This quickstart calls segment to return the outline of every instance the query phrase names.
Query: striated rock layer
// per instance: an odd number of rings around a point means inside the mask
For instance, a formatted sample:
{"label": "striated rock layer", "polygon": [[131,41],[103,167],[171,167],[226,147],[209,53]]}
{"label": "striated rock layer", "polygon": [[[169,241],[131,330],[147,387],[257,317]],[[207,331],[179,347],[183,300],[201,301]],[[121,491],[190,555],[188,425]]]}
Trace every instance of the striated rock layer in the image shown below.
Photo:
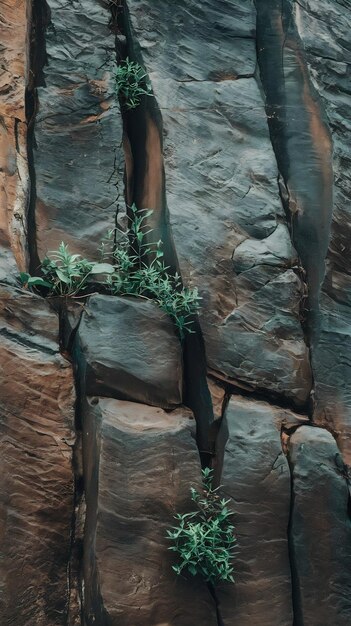
{"label": "striated rock layer", "polygon": [[16,289],[0,286],[0,464],[1,482],[0,505],[1,532],[0,599],[0,623],[5,626],[65,626],[69,605],[68,571],[71,545],[71,520],[73,511],[74,485],[72,466],[72,449],[74,442],[74,406],[75,396],[71,366],[58,352],[58,317],[41,298]]}

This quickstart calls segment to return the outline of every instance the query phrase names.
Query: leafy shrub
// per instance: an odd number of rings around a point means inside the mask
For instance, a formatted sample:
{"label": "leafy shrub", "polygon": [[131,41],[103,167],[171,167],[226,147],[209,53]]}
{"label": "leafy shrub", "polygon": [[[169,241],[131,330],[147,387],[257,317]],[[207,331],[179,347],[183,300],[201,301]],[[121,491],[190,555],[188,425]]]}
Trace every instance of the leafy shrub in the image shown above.
{"label": "leafy shrub", "polygon": [[147,79],[147,75],[143,67],[138,63],[130,61],[128,57],[123,61],[117,66],[115,75],[116,81],[116,91],[118,96],[121,97],[123,102],[127,109],[136,109],[140,104],[142,95],[151,96],[151,87]]}
{"label": "leafy shrub", "polygon": [[204,580],[212,584],[224,581],[234,582],[233,573],[234,569],[232,564],[236,539],[233,534],[234,528],[230,520],[232,514],[227,507],[229,500],[221,499],[217,492],[219,488],[213,489],[212,484],[214,471],[207,468],[203,472],[203,490],[201,494],[195,489],[191,487],[191,497],[196,506],[196,510],[192,512],[183,514],[178,513],[175,517],[177,524],[167,531],[167,537],[174,544],[168,549],[176,552],[179,558],[179,563],[173,566],[174,571],[179,575],[185,570],[194,576],[198,574],[202,576]]}
{"label": "leafy shrub", "polygon": [[26,273],[21,273],[19,278],[23,286],[30,289],[44,287],[48,290],[48,295],[71,296],[87,293],[92,275],[102,274],[107,277],[101,285],[115,295],[134,295],[155,301],[161,309],[171,317],[182,339],[186,331],[192,333],[192,318],[199,308],[200,298],[196,288],[192,289],[183,287],[180,276],[170,274],[163,260],[162,240],[155,243],[147,243],[146,238],[152,231],[146,229],[146,220],[153,212],[149,210],[138,211],[134,204],[131,208],[132,216],[130,226],[125,232],[118,228],[110,231],[106,240],[102,242],[100,249],[102,263],[91,262],[77,254],[70,254],[67,245],[62,241],[57,251],[51,252],[43,261],[41,268],[43,277],[32,277]]}
{"label": "leafy shrub", "polygon": [[111,292],[115,295],[138,295],[155,301],[161,309],[167,313],[173,320],[182,339],[185,332],[193,332],[191,328],[193,315],[198,311],[200,298],[196,288],[192,289],[183,286],[180,276],[170,274],[163,260],[162,240],[152,243],[146,241],[147,237],[152,231],[146,229],[145,222],[153,211],[147,209],[138,211],[135,205],[131,206],[132,218],[130,228],[124,232],[118,229],[117,237],[118,243],[113,253],[115,268],[115,272],[108,277],[108,282]]}
{"label": "leafy shrub", "polygon": [[73,296],[84,291],[86,289],[89,277],[95,274],[104,274],[113,272],[114,268],[110,265],[106,263],[97,263],[91,262],[83,258],[78,254],[71,254],[68,249],[67,245],[61,242],[57,251],[49,253],[50,256],[46,256],[42,263],[41,268],[44,278],[38,277],[30,277],[30,275],[25,273],[20,273],[20,281],[26,287],[48,287],[50,295],[69,296]]}

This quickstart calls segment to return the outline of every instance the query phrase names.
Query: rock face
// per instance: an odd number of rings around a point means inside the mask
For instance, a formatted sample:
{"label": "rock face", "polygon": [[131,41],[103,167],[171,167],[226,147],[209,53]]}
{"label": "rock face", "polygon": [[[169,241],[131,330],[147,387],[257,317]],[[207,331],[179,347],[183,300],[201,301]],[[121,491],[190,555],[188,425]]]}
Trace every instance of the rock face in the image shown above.
{"label": "rock face", "polygon": [[217,482],[222,484],[225,497],[231,497],[238,544],[238,551],[234,561],[236,585],[218,586],[217,593],[220,613],[225,626],[237,624],[241,626],[278,625],[291,626],[293,621],[288,538],[287,533],[290,509],[290,475],[288,463],[281,447],[280,430],[286,411],[273,409],[268,403],[232,398],[229,403],[219,434],[217,444]]}
{"label": "rock face", "polygon": [[35,124],[35,146],[33,152],[36,181],[36,217],[37,243],[40,259],[49,250],[55,250],[63,239],[74,252],[81,252],[91,258],[96,258],[99,245],[107,230],[115,226],[116,203],[118,196],[123,194],[122,181],[124,163],[122,149],[122,124],[114,89],[113,69],[115,65],[115,45],[113,33],[109,30],[110,12],[107,6],[91,0],[70,5],[63,0],[49,0],[47,7],[45,41],[47,60],[44,68],[37,68],[43,75],[38,88],[38,111]]}
{"label": "rock face", "polygon": [[108,399],[91,399],[84,411],[84,425],[83,429],[87,511],[84,554],[85,614],[86,624],[108,624],[112,626],[158,626],[162,624],[173,626],[193,626],[194,622],[206,626],[215,626],[217,622],[214,603],[205,585],[200,580],[190,584],[185,578],[175,579],[171,569],[172,559],[165,536],[176,512],[187,510],[190,504],[189,476],[193,485],[199,485],[200,471],[199,459],[189,414],[185,409],[167,413],[160,409],[139,404]]}
{"label": "rock face", "polygon": [[[74,0],[2,0],[0,8],[0,446],[0,626],[300,626],[347,626],[351,621],[349,470],[351,464],[350,161],[349,103],[350,3],[345,0],[178,0]],[[131,204],[150,210],[146,240],[163,242],[164,260],[169,272],[180,272],[185,285],[199,287],[201,311],[184,343],[180,343],[171,320],[154,304],[142,299],[101,295],[56,301],[58,317],[44,297],[18,288],[17,270],[40,272],[40,259],[64,240],[73,252],[94,259],[102,236],[119,222],[123,194],[128,215]],[[200,455],[202,464],[212,464],[233,509],[238,543],[234,584],[207,587],[201,580],[176,577],[165,535],[175,513],[189,509],[189,487],[200,483]],[[135,110],[117,102],[114,83],[114,67],[126,57],[143,65],[152,90]]]}
{"label": "rock face", "polygon": [[351,546],[350,523],[348,508],[349,496],[340,453],[331,434],[322,429],[303,426],[291,436],[289,446],[289,457],[292,470],[294,496],[291,517],[290,535],[291,539],[293,571],[295,579],[295,622],[297,626],[337,624],[341,626],[349,624],[351,609],[351,583],[350,566]]}
{"label": "rock face", "polygon": [[166,408],[171,408],[182,403],[182,360],[180,343],[175,333],[173,324],[169,317],[154,304],[142,299],[96,295],[90,297],[79,326],[76,342],[77,359],[81,364],[81,369],[84,380],[83,387],[90,393],[138,401]]}
{"label": "rock face", "polygon": [[74,443],[74,405],[75,397],[71,365],[58,353],[58,321],[56,315],[41,298],[12,288],[0,286],[0,462],[1,482],[0,515],[1,522],[0,621],[3,625],[34,626],[62,626],[67,623],[69,596],[67,581],[71,544],[71,524],[74,496],[74,479],[72,469],[72,447]]}
{"label": "rock face", "polygon": [[[311,389],[308,355],[301,328],[298,309],[303,293],[302,283],[290,268],[296,264],[296,254],[291,245],[284,212],[279,194],[275,157],[271,146],[260,85],[256,78],[255,10],[252,2],[209,2],[202,5],[200,16],[197,2],[178,3],[176,9],[164,0],[154,3],[132,0],[128,2],[131,28],[128,32],[129,52],[145,63],[163,119],[164,148],[167,200],[173,236],[181,270],[185,280],[197,285],[203,298],[201,321],[209,367],[221,377],[284,396],[301,407],[306,401]],[[146,189],[162,185],[162,178],[147,151],[145,169]],[[140,199],[159,214],[168,210],[164,207],[150,205],[152,193]],[[261,355],[263,367],[256,361],[257,352]],[[162,124],[154,112],[154,124]],[[146,125],[151,113],[145,112]],[[209,54],[202,54],[204,44]],[[218,47],[219,31],[221,43]]]}

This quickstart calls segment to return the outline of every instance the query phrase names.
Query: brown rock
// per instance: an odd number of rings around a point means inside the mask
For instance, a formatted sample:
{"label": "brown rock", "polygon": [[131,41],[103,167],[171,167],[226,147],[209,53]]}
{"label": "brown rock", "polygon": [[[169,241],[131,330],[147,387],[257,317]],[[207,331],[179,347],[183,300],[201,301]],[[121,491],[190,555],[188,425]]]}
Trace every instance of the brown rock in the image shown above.
{"label": "brown rock", "polygon": [[187,511],[190,504],[189,485],[198,485],[200,480],[200,465],[189,411],[182,409],[169,413],[144,405],[101,398],[89,400],[89,405],[84,408],[84,455],[87,507],[87,516],[84,553],[85,617],[88,626],[98,623],[107,623],[111,626],[185,626],[215,626],[217,621],[212,599],[204,583],[176,576],[171,567],[174,560],[168,549],[169,544],[165,538],[167,528],[173,525],[173,514]]}
{"label": "brown rock", "polygon": [[67,575],[70,550],[74,484],[72,468],[72,447],[74,443],[74,406],[75,398],[71,365],[59,354],[57,342],[58,321],[48,304],[38,297],[26,292],[1,286],[0,291],[0,451],[1,493],[0,516],[1,521],[0,624],[21,626],[63,626],[66,622],[68,607]]}

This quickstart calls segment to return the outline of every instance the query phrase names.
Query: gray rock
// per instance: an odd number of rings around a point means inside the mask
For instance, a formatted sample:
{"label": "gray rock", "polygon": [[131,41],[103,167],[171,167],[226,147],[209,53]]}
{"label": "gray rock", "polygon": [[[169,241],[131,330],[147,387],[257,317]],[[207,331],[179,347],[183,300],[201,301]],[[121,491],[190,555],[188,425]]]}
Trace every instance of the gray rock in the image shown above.
{"label": "gray rock", "polygon": [[166,408],[172,408],[182,403],[182,362],[181,345],[176,333],[171,319],[152,302],[131,297],[119,297],[96,295],[89,298],[76,335],[75,348],[84,381],[83,388],[88,395],[101,395],[137,401]]}
{"label": "gray rock", "polygon": [[191,485],[198,486],[200,482],[200,465],[189,411],[182,409],[168,413],[163,410],[139,404],[107,399],[90,399],[84,410],[84,455],[87,507],[84,559],[85,615],[87,626],[99,623],[107,623],[111,626],[159,626],[164,624],[175,626],[213,626],[217,624],[214,603],[205,584],[196,579],[177,578],[171,567],[174,560],[166,538],[166,529],[173,525],[175,513],[187,511],[191,507],[189,489]]}
{"label": "gray rock", "polygon": [[340,626],[346,626],[350,623],[351,605],[351,578],[350,569],[351,547],[351,529],[348,509],[349,495],[347,483],[342,471],[342,465],[338,461],[340,454],[333,436],[327,430],[302,426],[291,436],[289,444],[289,457],[292,471],[293,489],[290,535],[294,581],[295,609],[295,622],[297,626],[328,626],[334,624]]}
{"label": "gray rock", "polygon": [[123,194],[122,182],[123,178],[122,123],[114,88],[115,44],[113,33],[109,29],[110,12],[107,6],[91,0],[68,3],[64,0],[49,0],[50,20],[46,34],[47,65],[44,69],[44,84],[38,88],[39,111],[36,117],[34,161],[36,176],[36,218],[37,242],[40,259],[49,250],[56,250],[62,240],[69,244],[72,251],[81,253],[91,258],[96,258],[98,247],[107,230],[114,227],[118,196]]}
{"label": "gray rock", "polygon": [[287,411],[275,408],[264,402],[257,402],[231,397],[219,434],[217,446],[217,481],[222,484],[224,496],[232,498],[231,507],[234,513],[233,520],[239,545],[234,561],[235,575],[235,585],[221,585],[216,590],[220,612],[225,626],[237,625],[244,626],[291,626],[293,621],[291,599],[291,583],[287,532],[290,506],[290,475],[288,463],[281,447],[280,432],[282,421],[287,419]]}
{"label": "gray rock", "polygon": [[75,440],[74,429],[75,392],[71,365],[60,355],[58,348],[58,319],[47,303],[37,296],[23,291],[0,286],[0,471],[1,475],[0,500],[1,537],[0,600],[0,623],[4,625],[31,626],[60,626],[66,622],[68,609],[69,579],[68,575],[71,545],[71,525],[74,502],[74,478],[72,466],[72,448]]}
{"label": "gray rock", "polygon": [[[130,49],[145,63],[163,119],[164,158],[167,202],[176,251],[181,271],[186,283],[198,286],[203,299],[200,319],[209,367],[220,377],[235,379],[276,394],[282,394],[297,404],[303,404],[309,395],[311,384],[308,355],[297,310],[299,300],[303,299],[303,286],[291,272],[286,280],[285,271],[295,264],[296,254],[289,243],[286,219],[279,195],[275,157],[271,146],[260,85],[254,76],[256,61],[254,30],[256,16],[253,3],[214,1],[200,6],[194,2],[178,3],[176,9],[163,0],[152,2],[131,0],[128,4],[131,26]],[[247,277],[244,290],[240,285],[232,256],[250,241],[250,252],[243,263],[248,267],[266,267],[267,257],[278,268],[276,290],[288,309],[280,317],[278,334],[268,326],[274,326],[277,313],[270,289],[256,293],[256,284]],[[147,160],[145,189],[156,185],[156,166],[151,158]],[[262,318],[251,327],[251,311],[254,307]],[[238,351],[238,345],[250,355],[246,365]],[[279,244],[268,240],[280,232]],[[240,323],[227,323],[237,317]],[[263,350],[264,366],[260,362]],[[278,244],[278,255],[273,257]],[[157,147],[153,144],[153,157]]]}

